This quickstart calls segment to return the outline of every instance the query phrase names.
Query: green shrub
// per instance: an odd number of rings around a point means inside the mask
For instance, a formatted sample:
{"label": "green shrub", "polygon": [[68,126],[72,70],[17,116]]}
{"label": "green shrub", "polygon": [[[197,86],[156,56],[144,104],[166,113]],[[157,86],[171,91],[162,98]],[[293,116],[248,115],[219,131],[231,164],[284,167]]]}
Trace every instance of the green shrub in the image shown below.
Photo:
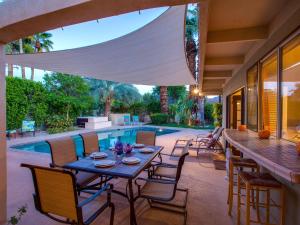
{"label": "green shrub", "polygon": [[47,119],[46,123],[47,127],[47,129],[48,133],[52,134],[57,133],[69,131],[74,130],[73,125],[73,121],[70,119],[68,119],[64,116],[54,115]]}
{"label": "green shrub", "polygon": [[36,121],[36,126],[38,127],[44,124],[44,122],[47,117],[48,109],[48,105],[46,101],[47,97],[47,90],[43,87],[42,83],[18,78],[8,77],[6,79],[6,83],[7,117],[7,129],[16,129],[20,128],[24,119],[30,119]]}
{"label": "green shrub", "polygon": [[128,113],[129,110],[129,106],[123,102],[122,101],[114,100],[113,99],[111,106],[111,112],[116,113]]}
{"label": "green shrub", "polygon": [[217,126],[222,126],[222,104],[220,103],[214,103],[213,107],[213,111],[214,125]]}
{"label": "green shrub", "polygon": [[152,123],[157,125],[164,124],[168,122],[168,116],[167,114],[159,113],[153,113],[155,114],[151,114],[150,116]]}
{"label": "green shrub", "polygon": [[129,113],[130,111],[131,115],[141,115],[145,113],[146,111],[145,105],[141,102],[136,102],[132,104],[131,104],[129,108]]}
{"label": "green shrub", "polygon": [[211,103],[205,103],[204,108],[204,117],[207,123],[212,124],[214,120],[213,115],[213,104]]}

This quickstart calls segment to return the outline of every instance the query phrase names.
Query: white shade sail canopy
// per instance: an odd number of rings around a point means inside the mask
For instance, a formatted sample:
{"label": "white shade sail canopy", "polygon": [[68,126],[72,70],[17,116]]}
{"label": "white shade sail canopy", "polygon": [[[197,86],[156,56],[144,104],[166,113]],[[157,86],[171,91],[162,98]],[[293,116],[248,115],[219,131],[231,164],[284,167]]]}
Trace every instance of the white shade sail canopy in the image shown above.
{"label": "white shade sail canopy", "polygon": [[196,82],[188,68],[185,50],[184,30],[185,28],[185,6],[176,6],[168,9],[167,11],[147,25],[133,32],[119,38],[99,44],[74,49],[42,53],[11,55],[5,55],[6,63],[24,66],[44,70],[84,76],[104,80],[136,84],[167,86],[190,84],[195,84]]}

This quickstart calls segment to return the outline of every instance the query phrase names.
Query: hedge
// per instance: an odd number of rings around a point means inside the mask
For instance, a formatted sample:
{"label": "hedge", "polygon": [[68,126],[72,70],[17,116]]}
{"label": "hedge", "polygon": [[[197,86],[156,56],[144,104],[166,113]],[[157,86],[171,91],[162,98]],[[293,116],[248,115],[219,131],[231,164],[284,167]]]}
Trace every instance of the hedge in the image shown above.
{"label": "hedge", "polygon": [[168,116],[167,114],[159,113],[153,113],[155,114],[151,114],[150,116],[152,123],[157,125],[164,124],[168,122]]}

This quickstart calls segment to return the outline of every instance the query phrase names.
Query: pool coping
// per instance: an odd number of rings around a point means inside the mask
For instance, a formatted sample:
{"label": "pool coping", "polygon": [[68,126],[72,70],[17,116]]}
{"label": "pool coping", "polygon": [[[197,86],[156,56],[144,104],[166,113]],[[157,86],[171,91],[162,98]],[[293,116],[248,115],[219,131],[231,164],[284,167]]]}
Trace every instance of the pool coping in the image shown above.
{"label": "pool coping", "polygon": [[[16,151],[24,151],[26,150],[21,150],[14,147],[16,147],[22,145],[38,143],[39,142],[44,142],[44,141],[62,137],[70,136],[74,136],[90,132],[103,132],[108,131],[122,130],[141,127],[157,128],[161,128],[171,130],[175,130],[179,132],[183,130],[190,129],[188,128],[184,128],[178,129],[173,127],[157,126],[142,124],[143,125],[133,126],[114,126],[106,128],[96,129],[98,130],[86,129],[80,129],[73,131],[66,132],[54,134],[47,134],[39,136],[24,137],[24,138],[11,139],[7,141],[7,147],[9,150]],[[35,153],[47,154],[49,153],[37,152]],[[26,151],[29,152],[35,152],[33,151]],[[169,134],[165,134],[163,135],[167,135]]]}

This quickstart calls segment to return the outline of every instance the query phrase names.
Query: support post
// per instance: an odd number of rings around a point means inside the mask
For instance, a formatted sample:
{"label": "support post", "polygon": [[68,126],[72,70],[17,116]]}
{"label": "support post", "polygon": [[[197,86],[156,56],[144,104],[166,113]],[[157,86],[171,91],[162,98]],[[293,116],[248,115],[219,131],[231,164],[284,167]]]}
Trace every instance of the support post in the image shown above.
{"label": "support post", "polygon": [[6,96],[5,73],[4,50],[4,45],[0,45],[0,224],[6,224],[7,210],[7,180],[6,149]]}

